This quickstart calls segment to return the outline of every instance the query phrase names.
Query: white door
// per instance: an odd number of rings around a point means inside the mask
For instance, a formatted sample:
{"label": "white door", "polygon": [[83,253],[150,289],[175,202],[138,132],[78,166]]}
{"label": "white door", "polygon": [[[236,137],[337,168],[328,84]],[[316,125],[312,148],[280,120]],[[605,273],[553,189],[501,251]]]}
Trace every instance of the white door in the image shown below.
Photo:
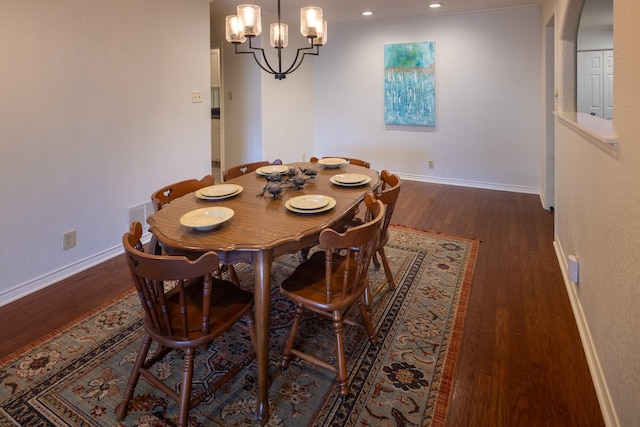
{"label": "white door", "polygon": [[577,53],[577,111],[586,113],[607,119],[611,119],[613,114],[613,50],[605,51],[582,51]]}
{"label": "white door", "polygon": [[603,118],[603,101],[602,97],[603,91],[603,56],[601,51],[585,51],[577,53],[577,84],[578,88],[577,93],[577,97],[578,111],[598,116]]}
{"label": "white door", "polygon": [[603,52],[604,58],[604,71],[603,93],[604,103],[604,119],[613,119],[613,50],[608,50]]}
{"label": "white door", "polygon": [[211,87],[220,87],[220,49],[211,49]]}

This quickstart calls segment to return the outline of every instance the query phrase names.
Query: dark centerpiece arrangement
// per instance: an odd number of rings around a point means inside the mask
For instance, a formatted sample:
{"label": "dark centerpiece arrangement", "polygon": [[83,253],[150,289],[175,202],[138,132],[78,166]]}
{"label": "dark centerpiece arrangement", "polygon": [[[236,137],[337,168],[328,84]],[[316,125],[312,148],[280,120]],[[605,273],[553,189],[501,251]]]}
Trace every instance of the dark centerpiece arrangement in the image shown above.
{"label": "dark centerpiece arrangement", "polygon": [[281,172],[266,174],[265,177],[267,181],[265,186],[260,193],[257,194],[258,197],[264,196],[266,192],[270,194],[275,198],[279,196],[285,189],[289,188],[302,189],[306,183],[317,175],[316,169],[298,168],[299,170],[293,168],[289,168],[289,170],[285,172]]}

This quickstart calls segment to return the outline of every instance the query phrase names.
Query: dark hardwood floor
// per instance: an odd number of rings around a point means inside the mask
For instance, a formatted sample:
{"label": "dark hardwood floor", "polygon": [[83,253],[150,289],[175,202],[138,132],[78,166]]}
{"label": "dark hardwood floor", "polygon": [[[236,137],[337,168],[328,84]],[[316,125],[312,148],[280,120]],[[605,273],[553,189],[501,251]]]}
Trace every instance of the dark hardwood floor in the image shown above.
{"label": "dark hardwood floor", "polygon": [[[553,246],[553,215],[543,209],[538,196],[524,194],[404,181],[399,201],[394,214],[393,223],[465,237],[478,237],[481,242],[472,285],[448,422],[448,426],[600,426],[604,424]],[[4,325],[3,338],[0,342],[0,358],[40,338],[131,288],[123,257],[118,257],[21,300],[0,308],[0,324]]]}

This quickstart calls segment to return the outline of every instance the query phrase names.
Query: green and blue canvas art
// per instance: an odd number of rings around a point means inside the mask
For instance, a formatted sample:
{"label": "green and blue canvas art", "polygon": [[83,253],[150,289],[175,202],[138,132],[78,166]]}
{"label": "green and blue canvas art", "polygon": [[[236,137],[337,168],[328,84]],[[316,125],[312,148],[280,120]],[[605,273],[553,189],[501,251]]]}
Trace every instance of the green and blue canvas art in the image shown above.
{"label": "green and blue canvas art", "polygon": [[385,124],[396,125],[435,126],[435,42],[417,42],[413,43],[392,44],[384,46],[384,98]]}

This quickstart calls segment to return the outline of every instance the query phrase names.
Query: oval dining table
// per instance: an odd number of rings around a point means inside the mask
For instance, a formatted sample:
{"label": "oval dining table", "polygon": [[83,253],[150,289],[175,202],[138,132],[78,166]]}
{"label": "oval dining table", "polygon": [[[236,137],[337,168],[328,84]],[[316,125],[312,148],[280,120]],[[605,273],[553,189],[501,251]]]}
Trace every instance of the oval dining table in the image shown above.
{"label": "oval dining table", "polygon": [[[234,196],[216,200],[204,200],[191,193],[173,201],[147,219],[151,230],[168,254],[183,255],[195,255],[208,251],[215,251],[224,263],[246,262],[253,265],[255,279],[254,302],[255,306],[256,354],[258,385],[256,414],[260,425],[266,424],[269,418],[268,392],[269,384],[269,358],[271,267],[274,259],[287,253],[293,253],[317,244],[321,231],[327,228],[337,229],[347,224],[353,217],[367,192],[375,190],[380,184],[378,171],[346,163],[337,168],[328,168],[316,163],[288,163],[287,165],[299,171],[303,168],[315,169],[318,175],[307,181],[301,189],[287,188],[275,198],[269,193],[259,196],[266,184],[266,177],[254,171],[223,183],[239,185],[243,190]],[[212,230],[202,231],[181,225],[180,219],[183,215],[196,209],[220,206],[232,209],[234,213],[231,218]],[[300,195],[319,195],[328,196],[336,200],[333,208],[317,213],[295,213],[286,208],[286,201]],[[363,174],[368,182],[362,185],[337,185],[332,182],[332,176],[346,174]]]}

